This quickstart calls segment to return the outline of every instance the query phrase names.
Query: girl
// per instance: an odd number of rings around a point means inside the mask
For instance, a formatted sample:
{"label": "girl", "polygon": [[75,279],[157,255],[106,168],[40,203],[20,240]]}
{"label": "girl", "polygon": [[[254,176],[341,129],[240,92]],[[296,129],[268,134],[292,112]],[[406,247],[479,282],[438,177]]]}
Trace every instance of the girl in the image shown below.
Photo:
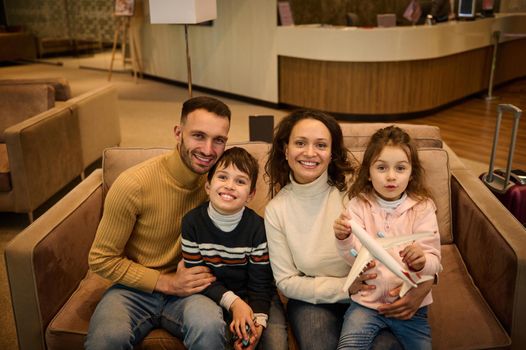
{"label": "girl", "polygon": [[[382,232],[385,238],[422,232],[434,232],[435,234],[405,247],[392,247],[389,252],[411,271],[426,275],[433,275],[441,271],[440,258],[440,240],[436,215],[436,207],[423,183],[423,169],[418,158],[417,150],[408,134],[398,127],[390,126],[379,130],[373,135],[366,149],[358,175],[348,192],[350,202],[339,220],[334,225],[336,240],[339,253],[351,265],[355,259],[351,254],[351,249],[358,251],[362,244],[352,234],[348,220],[352,219],[372,235]],[[406,349],[431,349],[431,338],[430,329],[427,319],[427,307],[432,301],[430,291],[414,315],[406,320],[388,318],[377,311],[378,306],[395,301],[397,297],[388,292],[401,282],[392,272],[380,263],[376,262],[377,267],[368,271],[377,275],[376,279],[368,280],[369,289],[362,288],[360,292],[351,296],[353,302],[346,312],[338,346],[338,349],[368,349],[377,333],[381,330],[387,328],[391,330]]]}

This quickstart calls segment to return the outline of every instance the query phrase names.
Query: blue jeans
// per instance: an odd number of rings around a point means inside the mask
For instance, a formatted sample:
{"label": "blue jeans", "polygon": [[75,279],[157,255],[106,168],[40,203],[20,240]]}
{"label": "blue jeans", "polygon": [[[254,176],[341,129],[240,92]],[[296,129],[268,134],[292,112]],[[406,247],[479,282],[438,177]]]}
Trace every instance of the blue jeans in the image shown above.
{"label": "blue jeans", "polygon": [[410,320],[401,320],[393,318],[388,318],[379,314],[376,310],[365,307],[357,303],[351,303],[346,313],[339,344],[337,349],[370,349],[372,344],[373,340],[380,330],[389,328],[405,349],[431,350],[431,332],[427,317],[427,307],[421,307]]}
{"label": "blue jeans", "polygon": [[164,328],[173,335],[183,340],[185,346],[189,349],[222,349],[225,345],[225,325],[221,307],[207,297],[199,294],[186,297],[171,296],[156,292],[152,293],[147,293],[120,285],[114,285],[108,289],[97,306],[91,319],[85,344],[85,348],[89,350],[97,350],[106,349],[110,350],[125,349],[132,349],[137,344],[154,328]]}
{"label": "blue jeans", "polygon": [[[293,299],[289,299],[287,306],[287,314],[292,331],[301,350],[335,349],[337,348],[344,319],[344,315],[350,304],[337,303],[335,304],[313,304]],[[401,346],[391,332],[382,330],[374,340],[373,349],[401,349]]]}
{"label": "blue jeans", "polygon": [[[258,350],[288,350],[288,343],[287,324],[283,307],[278,295],[276,293],[272,298],[268,315],[267,326],[262,335],[257,347]],[[227,344],[227,349],[232,349],[233,339],[234,335],[230,331],[229,326],[232,319],[231,315],[225,309],[224,313],[224,317],[227,323],[227,337],[229,344]]]}
{"label": "blue jeans", "polygon": [[267,327],[263,333],[258,346],[259,350],[288,350],[288,344],[287,323],[283,306],[276,292],[271,302],[267,323]]}

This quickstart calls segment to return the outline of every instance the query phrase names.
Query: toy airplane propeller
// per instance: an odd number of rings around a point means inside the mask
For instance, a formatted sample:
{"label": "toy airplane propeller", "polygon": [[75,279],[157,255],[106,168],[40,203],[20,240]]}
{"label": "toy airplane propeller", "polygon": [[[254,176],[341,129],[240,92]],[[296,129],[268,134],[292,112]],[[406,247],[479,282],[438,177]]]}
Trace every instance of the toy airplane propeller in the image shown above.
{"label": "toy airplane propeller", "polygon": [[387,249],[396,245],[421,239],[425,237],[432,236],[433,232],[420,233],[409,235],[394,237],[380,237],[377,239],[370,237],[368,233],[354,221],[350,220],[350,224],[352,228],[352,232],[360,241],[363,244],[358,253],[352,248],[351,254],[356,257],[345,283],[343,287],[343,291],[347,291],[350,286],[370,261],[375,258],[382,263],[404,282],[399,294],[401,298],[412,288],[416,288],[417,284],[434,278],[434,276],[425,275],[421,277],[418,273],[411,272],[402,267],[394,257],[390,255]]}

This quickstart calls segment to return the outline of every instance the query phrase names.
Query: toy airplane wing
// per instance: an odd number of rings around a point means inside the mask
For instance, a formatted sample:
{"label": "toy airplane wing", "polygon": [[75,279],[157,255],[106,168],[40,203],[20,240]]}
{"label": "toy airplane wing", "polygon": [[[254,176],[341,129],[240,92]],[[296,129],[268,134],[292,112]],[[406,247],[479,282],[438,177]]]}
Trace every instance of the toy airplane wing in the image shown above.
{"label": "toy airplane wing", "polygon": [[351,285],[363,270],[368,263],[373,260],[373,256],[369,252],[368,250],[362,247],[359,252],[353,264],[348,276],[342,289],[344,292],[348,290]]}
{"label": "toy airplane wing", "polygon": [[408,235],[393,237],[388,237],[378,238],[377,241],[382,245],[384,249],[388,249],[394,246],[413,241],[419,240],[425,237],[431,236],[435,233],[431,232],[425,232],[423,233],[419,233]]}

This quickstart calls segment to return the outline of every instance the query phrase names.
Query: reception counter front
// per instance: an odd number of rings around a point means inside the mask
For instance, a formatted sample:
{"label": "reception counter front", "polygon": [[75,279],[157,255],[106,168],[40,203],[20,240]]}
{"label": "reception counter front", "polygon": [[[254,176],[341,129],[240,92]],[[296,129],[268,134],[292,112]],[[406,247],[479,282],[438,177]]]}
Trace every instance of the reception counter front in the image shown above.
{"label": "reception counter front", "polygon": [[478,19],[474,21],[452,21],[431,26],[378,28],[336,27],[315,25],[282,27],[277,28],[276,48],[279,61],[279,102],[291,105],[318,109],[333,113],[349,115],[401,115],[432,110],[472,94],[488,89],[494,43],[494,31],[500,33],[495,72],[495,84],[526,76],[526,14],[503,14],[492,18]]}

